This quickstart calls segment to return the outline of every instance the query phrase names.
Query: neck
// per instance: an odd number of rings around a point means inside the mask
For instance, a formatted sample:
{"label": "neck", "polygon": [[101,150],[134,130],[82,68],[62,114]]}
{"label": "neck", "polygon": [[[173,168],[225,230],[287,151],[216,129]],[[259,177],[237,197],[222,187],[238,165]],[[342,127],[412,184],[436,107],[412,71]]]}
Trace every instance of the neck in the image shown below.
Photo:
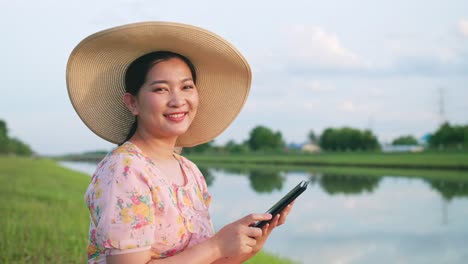
{"label": "neck", "polygon": [[177,138],[165,138],[163,139],[145,136],[145,135],[137,131],[133,137],[129,141],[134,144],[146,154],[150,158],[155,161],[164,161],[173,160],[174,151],[175,145]]}

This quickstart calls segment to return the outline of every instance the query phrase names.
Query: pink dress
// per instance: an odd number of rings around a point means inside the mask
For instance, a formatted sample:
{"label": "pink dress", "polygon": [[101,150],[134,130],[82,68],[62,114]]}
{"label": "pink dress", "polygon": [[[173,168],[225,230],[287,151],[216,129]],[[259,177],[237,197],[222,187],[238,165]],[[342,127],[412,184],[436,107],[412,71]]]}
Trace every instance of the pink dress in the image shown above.
{"label": "pink dress", "polygon": [[171,185],[170,177],[159,170],[153,161],[145,156],[133,143],[126,142],[106,156],[99,164],[85,195],[85,199],[90,212],[90,222],[88,252],[88,263],[106,263],[106,256],[150,250],[153,258],[162,258],[174,255],[213,236],[214,232],[208,209],[210,202],[210,196],[203,176],[196,166],[184,157],[175,155],[187,180],[184,186]]}

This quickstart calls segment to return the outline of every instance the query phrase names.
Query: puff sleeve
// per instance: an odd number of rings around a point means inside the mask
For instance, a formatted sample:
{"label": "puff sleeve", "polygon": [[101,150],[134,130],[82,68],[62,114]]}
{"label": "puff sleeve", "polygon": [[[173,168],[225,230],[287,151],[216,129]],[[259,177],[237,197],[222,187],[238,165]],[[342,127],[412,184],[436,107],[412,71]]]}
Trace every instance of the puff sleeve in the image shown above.
{"label": "puff sleeve", "polygon": [[154,235],[155,228],[154,223],[154,207],[150,189],[146,178],[141,168],[145,166],[142,162],[127,155],[113,155],[104,164],[100,165],[93,178],[85,197],[90,213],[91,220],[90,229],[90,245],[88,249],[88,254],[91,258],[93,254],[93,245],[95,252],[105,252],[106,255],[112,255],[136,252],[150,249],[155,240]]}

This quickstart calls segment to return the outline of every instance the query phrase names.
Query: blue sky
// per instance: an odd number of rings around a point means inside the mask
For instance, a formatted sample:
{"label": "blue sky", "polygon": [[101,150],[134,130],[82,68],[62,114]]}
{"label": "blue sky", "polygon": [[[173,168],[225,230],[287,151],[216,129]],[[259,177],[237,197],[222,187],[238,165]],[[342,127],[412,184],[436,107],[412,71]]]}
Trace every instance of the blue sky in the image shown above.
{"label": "blue sky", "polygon": [[[264,125],[281,132],[288,142],[304,142],[310,129],[319,134],[324,128],[347,126],[372,129],[383,143],[403,134],[412,134],[419,137],[436,129],[443,118],[455,124],[468,124],[468,1],[447,1],[369,1],[244,1],[146,1],[142,0],[64,1],[39,1],[2,1],[0,11],[1,54],[0,67],[1,94],[0,99],[0,119],[7,121],[11,136],[20,138],[41,154],[58,154],[110,148],[114,147],[88,130],[75,113],[68,99],[65,82],[65,69],[68,56],[76,44],[89,34],[110,27],[133,22],[152,20],[171,21],[197,25],[219,34],[234,44],[245,56],[253,67],[253,81],[250,97],[238,118],[216,141],[221,144],[232,138],[239,142],[247,138],[250,130],[257,125]],[[443,90],[444,116],[439,115],[440,90]]]}

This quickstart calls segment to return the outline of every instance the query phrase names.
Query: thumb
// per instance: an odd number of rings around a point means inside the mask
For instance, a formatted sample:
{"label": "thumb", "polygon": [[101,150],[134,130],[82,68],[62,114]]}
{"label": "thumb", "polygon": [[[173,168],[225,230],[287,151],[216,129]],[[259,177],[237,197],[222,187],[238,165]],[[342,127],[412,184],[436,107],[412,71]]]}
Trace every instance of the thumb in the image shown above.
{"label": "thumb", "polygon": [[240,222],[241,223],[245,225],[249,225],[257,221],[261,221],[270,220],[272,217],[272,215],[267,213],[259,214],[257,214],[253,213],[255,214],[250,214],[246,216],[239,220]]}

